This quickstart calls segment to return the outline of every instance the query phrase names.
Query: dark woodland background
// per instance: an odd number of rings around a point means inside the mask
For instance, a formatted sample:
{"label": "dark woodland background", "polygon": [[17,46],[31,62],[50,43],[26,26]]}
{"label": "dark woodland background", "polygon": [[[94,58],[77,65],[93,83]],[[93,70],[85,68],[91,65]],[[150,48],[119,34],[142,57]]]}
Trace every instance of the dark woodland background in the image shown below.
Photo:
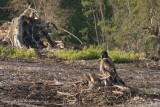
{"label": "dark woodland background", "polygon": [[160,0],[0,0],[0,22],[3,23],[10,21],[15,17],[19,16],[26,8],[30,5],[38,11],[41,19],[50,21],[56,24],[56,26],[66,29],[75,35],[81,40],[83,44],[82,44],[74,38],[66,33],[59,31],[55,31],[52,35],[54,39],[61,40],[65,42],[78,45],[87,46],[93,45],[96,46],[100,46],[108,50],[113,50],[118,48],[119,49],[128,52],[132,51],[137,52],[141,52],[145,53],[149,57],[160,57],[160,23],[159,25],[160,19]]}

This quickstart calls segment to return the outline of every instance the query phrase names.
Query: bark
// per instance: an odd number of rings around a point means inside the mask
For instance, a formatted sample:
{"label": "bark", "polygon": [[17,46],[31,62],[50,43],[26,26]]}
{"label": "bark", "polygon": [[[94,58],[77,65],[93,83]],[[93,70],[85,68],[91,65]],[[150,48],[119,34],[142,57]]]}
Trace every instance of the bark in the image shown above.
{"label": "bark", "polygon": [[[4,39],[5,42],[6,38],[10,38],[10,41],[7,42],[11,42],[12,46],[19,47],[25,46],[29,48],[34,48],[41,49],[46,48],[44,41],[47,40],[47,41],[50,45],[52,47],[56,46],[56,43],[49,34],[53,28],[57,29],[58,28],[54,25],[56,24],[50,24],[52,23],[44,20],[39,19],[38,16],[39,16],[36,10],[29,7],[20,15],[20,16],[13,19],[11,23],[9,31],[7,35]],[[25,14],[29,11],[31,13],[28,15]]]}

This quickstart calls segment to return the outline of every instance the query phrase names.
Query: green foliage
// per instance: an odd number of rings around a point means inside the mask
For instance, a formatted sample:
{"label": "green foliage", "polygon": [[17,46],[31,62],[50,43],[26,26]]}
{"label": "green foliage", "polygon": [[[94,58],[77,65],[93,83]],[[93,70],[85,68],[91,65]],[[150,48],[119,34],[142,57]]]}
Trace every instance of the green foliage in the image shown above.
{"label": "green foliage", "polygon": [[144,54],[142,53],[137,53],[131,52],[127,53],[123,51],[121,51],[117,49],[118,50],[109,51],[109,56],[111,57],[114,62],[131,62],[135,60],[144,58]]}
{"label": "green foliage", "polygon": [[19,48],[10,47],[6,47],[0,46],[0,56],[3,56],[17,58],[36,58],[37,56],[37,55],[34,49]]}
{"label": "green foliage", "polygon": [[63,59],[72,60],[79,60],[84,59],[82,60],[94,59],[98,59],[100,56],[101,49],[99,48],[95,48],[92,46],[88,48],[86,47],[82,50],[72,50],[74,49],[68,50],[60,50],[56,52],[56,56]]}
{"label": "green foliage", "polygon": [[147,39],[145,43],[145,47],[146,57],[150,58],[154,56],[157,56],[158,55],[157,51],[158,52],[156,49],[156,47],[158,43],[157,42],[159,41],[155,40],[157,39],[151,36],[147,36],[149,37],[145,39]]}
{"label": "green foliage", "polygon": [[[48,58],[53,58],[57,57],[62,59],[71,60],[83,60],[98,59],[100,58],[100,54],[102,50],[100,47],[96,47],[90,46],[91,47],[86,47],[81,50],[72,50],[74,49],[66,50],[58,50],[57,52],[53,53],[48,53]],[[37,58],[37,55],[34,49],[19,48],[9,47],[4,47],[0,46],[0,56],[3,56],[15,58]],[[110,57],[111,57],[114,62],[131,62],[137,59],[140,59],[144,57],[144,54],[142,53],[137,53],[131,52],[127,53],[123,51],[121,51],[117,49],[117,50],[110,51],[108,52]]]}
{"label": "green foliage", "polygon": [[[80,0],[76,1],[70,0],[55,0],[53,4],[52,0],[47,1],[43,0],[40,3],[39,0],[1,0],[0,7],[9,7],[13,8],[8,12],[7,10],[0,10],[0,19],[6,20],[4,16],[6,16],[10,13],[15,16],[23,11],[30,5],[35,5],[32,7],[38,7],[35,9],[40,9],[40,16],[48,16],[47,20],[51,21],[56,22],[58,27],[64,28],[77,36],[83,43],[83,44],[87,46],[95,44],[103,45],[105,49],[111,50],[115,50],[117,48],[124,51],[128,52],[132,51],[137,52],[145,52],[149,54],[153,54],[156,52],[151,50],[153,49],[157,51],[159,49],[158,44],[160,47],[159,38],[153,41],[150,37],[146,44],[146,40],[151,33],[152,32],[147,32],[147,27],[153,29],[154,32],[160,18],[160,0]],[[78,45],[80,44],[76,39],[61,31],[56,34],[55,32],[54,38],[56,37],[66,42],[72,43]],[[48,11],[47,8],[51,8]],[[55,7],[58,6],[58,8]],[[43,18],[45,17],[40,17]]]}
{"label": "green foliage", "polygon": [[16,48],[15,51],[15,57],[20,58],[36,58],[37,55],[34,49],[29,49],[29,50],[25,48]]}
{"label": "green foliage", "polygon": [[0,0],[0,22],[1,20],[5,21],[9,19],[9,13],[10,15],[9,9],[4,6],[7,6],[9,1],[10,0]]}
{"label": "green foliage", "polygon": [[[82,50],[59,50],[56,54],[56,56],[63,59],[72,60],[79,60],[84,59],[82,60],[94,59],[98,59],[100,58],[100,54],[102,50],[102,49],[97,47],[95,48],[91,46],[92,47],[86,48],[85,48]],[[137,53],[131,52],[127,53],[123,51],[117,50],[112,50],[114,51],[109,51],[109,55],[113,60],[115,62],[131,62],[137,59],[143,58],[144,56],[144,54],[142,53]]]}

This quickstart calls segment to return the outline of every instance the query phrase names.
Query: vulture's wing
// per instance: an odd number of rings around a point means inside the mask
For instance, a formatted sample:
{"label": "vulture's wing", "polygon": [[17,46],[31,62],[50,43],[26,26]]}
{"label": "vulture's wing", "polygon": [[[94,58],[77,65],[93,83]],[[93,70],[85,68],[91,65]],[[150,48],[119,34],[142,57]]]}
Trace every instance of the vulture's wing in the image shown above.
{"label": "vulture's wing", "polygon": [[114,83],[116,84],[125,86],[125,83],[123,81],[118,75],[116,71],[115,65],[114,64],[111,59],[112,58],[103,58],[103,60],[106,65],[105,67],[104,65],[105,69],[108,69],[108,71],[110,74],[111,78],[112,78]]}
{"label": "vulture's wing", "polygon": [[115,77],[117,74],[114,63],[112,62],[111,58],[104,58],[102,59],[105,64],[104,67],[110,74],[111,76]]}

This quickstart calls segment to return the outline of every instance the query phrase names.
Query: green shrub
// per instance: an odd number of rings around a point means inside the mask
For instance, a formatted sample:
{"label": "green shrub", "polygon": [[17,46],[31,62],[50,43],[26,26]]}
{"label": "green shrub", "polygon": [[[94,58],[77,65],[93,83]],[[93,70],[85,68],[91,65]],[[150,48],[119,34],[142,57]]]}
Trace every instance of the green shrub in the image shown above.
{"label": "green shrub", "polygon": [[23,48],[8,47],[4,47],[0,46],[0,56],[4,56],[18,58],[36,58],[37,56],[37,55],[34,49],[27,49],[23,47]]}
{"label": "green shrub", "polygon": [[[100,58],[100,54],[102,50],[101,48],[97,47],[89,46],[91,47],[85,47],[81,50],[72,50],[74,49],[67,50],[69,49],[63,50],[59,50],[54,53],[48,53],[48,58],[53,58],[57,57],[62,59],[71,60],[85,60],[94,59],[98,59]],[[18,58],[37,58],[37,55],[34,49],[19,48],[11,47],[4,47],[0,46],[0,56],[4,56]],[[131,52],[127,53],[123,51],[116,49],[117,50],[110,51],[108,52],[110,57],[111,57],[114,62],[131,62],[137,59],[143,58],[144,56],[144,54],[142,53],[137,53]]]}
{"label": "green shrub", "polygon": [[66,50],[60,50],[56,52],[56,56],[63,59],[72,60],[79,60],[84,59],[82,60],[94,59],[98,59],[100,56],[101,49],[99,48],[95,48],[92,46],[88,47],[90,48],[85,47],[83,50],[72,50],[74,49]]}
{"label": "green shrub", "polygon": [[131,62],[135,60],[140,59],[144,57],[144,54],[142,53],[137,53],[131,52],[127,53],[123,51],[117,50],[112,50],[114,51],[109,51],[109,55],[112,59],[114,62]]}
{"label": "green shrub", "polygon": [[13,56],[14,55],[16,50],[12,47],[3,47],[1,46],[0,50],[1,56]]}
{"label": "green shrub", "polygon": [[[102,50],[102,49],[97,47],[95,48],[92,46],[88,48],[86,47],[82,50],[60,50],[56,52],[56,56],[63,59],[70,60],[79,60],[83,59],[85,60],[92,59],[98,59],[100,58],[100,54]],[[145,55],[141,53],[137,53],[131,52],[127,53],[123,51],[121,51],[117,49],[117,50],[110,51],[108,52],[110,57],[112,58],[114,62],[130,62],[140,58],[143,58],[144,56]]]}
{"label": "green shrub", "polygon": [[15,57],[20,58],[36,58],[37,55],[34,49],[18,48],[14,49],[16,50],[15,53]]}

